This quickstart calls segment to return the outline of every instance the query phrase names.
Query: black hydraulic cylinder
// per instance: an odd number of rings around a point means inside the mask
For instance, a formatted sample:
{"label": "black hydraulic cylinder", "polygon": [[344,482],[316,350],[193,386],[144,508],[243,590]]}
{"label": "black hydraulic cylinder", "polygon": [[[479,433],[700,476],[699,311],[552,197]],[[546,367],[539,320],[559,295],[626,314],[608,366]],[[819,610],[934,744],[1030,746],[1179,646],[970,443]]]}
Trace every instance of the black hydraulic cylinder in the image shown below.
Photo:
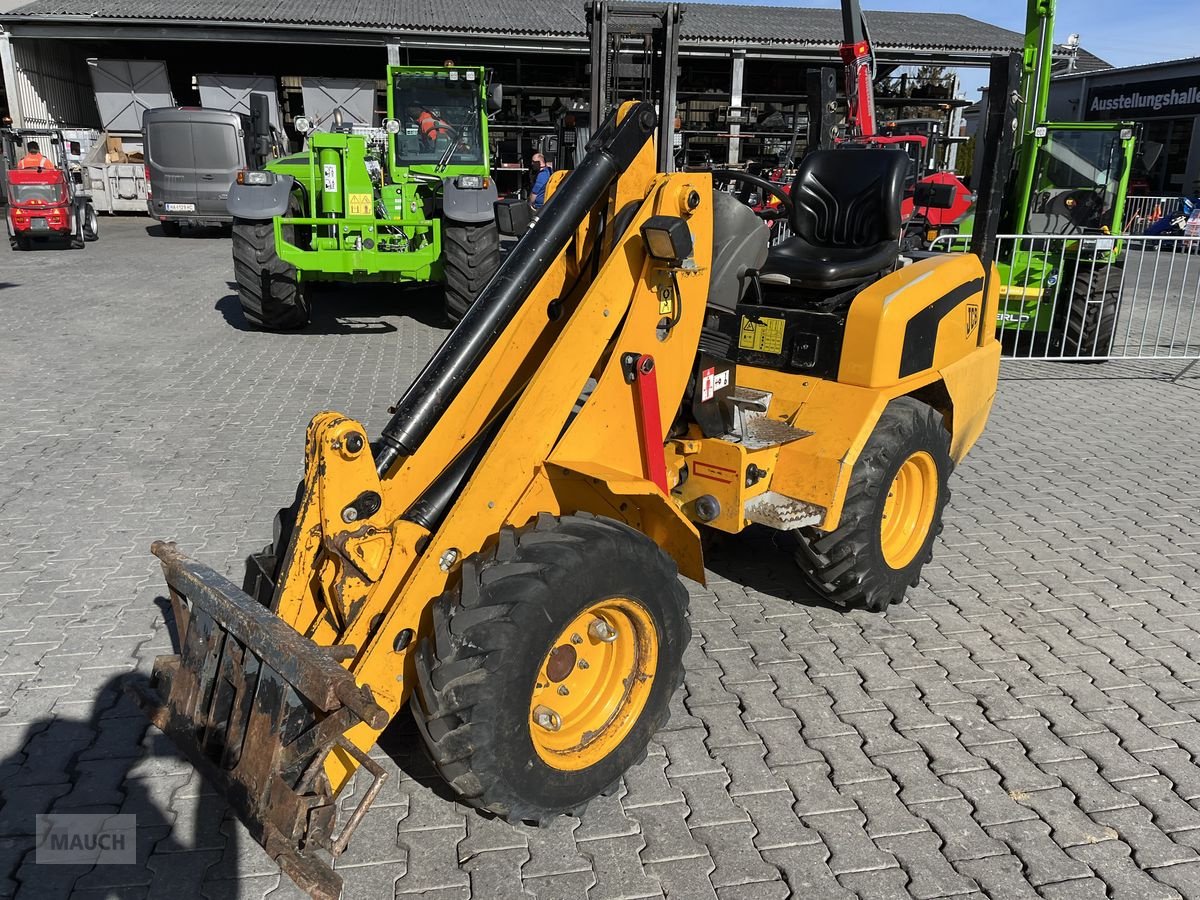
{"label": "black hydraulic cylinder", "polygon": [[619,124],[614,111],[589,143],[586,156],[557,189],[532,229],[520,239],[454,330],[448,336],[398,402],[394,414],[374,446],[377,471],[382,478],[398,460],[413,453],[420,446],[533,289],[573,237],[577,229],[608,190],[614,179],[632,163],[655,129],[656,117],[652,104],[638,102]]}

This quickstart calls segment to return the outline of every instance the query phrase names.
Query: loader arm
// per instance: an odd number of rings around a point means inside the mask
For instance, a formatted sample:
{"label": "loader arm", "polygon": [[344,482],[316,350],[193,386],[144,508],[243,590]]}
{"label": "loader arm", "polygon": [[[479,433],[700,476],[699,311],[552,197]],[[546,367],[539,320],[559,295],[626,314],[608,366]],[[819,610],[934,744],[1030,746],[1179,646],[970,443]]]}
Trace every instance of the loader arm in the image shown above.
{"label": "loader arm", "polygon": [[[306,434],[305,475],[278,568],[261,565],[251,597],[169,546],[158,544],[179,626],[183,654],[156,661],[156,688],[139,696],[152,717],[223,790],[241,818],[292,878],[316,896],[337,896],[341,882],[325,858],[340,853],[384,777],[367,755],[385,725],[407,702],[414,686],[414,650],[430,629],[430,604],[458,580],[461,561],[541,515],[595,511],[638,527],[674,556],[683,574],[703,578],[697,531],[667,495],[663,442],[688,384],[708,295],[712,247],[712,188],[706,174],[658,174],[652,137],[656,117],[649,103],[628,103],[606,121],[589,145],[588,154],[553,195],[536,225],[513,249],[479,298],[396,405],[392,420],[374,442],[362,424],[332,411],[314,416]],[[373,784],[339,832],[334,825],[338,796],[359,766],[370,770]],[[646,232],[689,236],[688,252],[676,258],[651,257]]]}

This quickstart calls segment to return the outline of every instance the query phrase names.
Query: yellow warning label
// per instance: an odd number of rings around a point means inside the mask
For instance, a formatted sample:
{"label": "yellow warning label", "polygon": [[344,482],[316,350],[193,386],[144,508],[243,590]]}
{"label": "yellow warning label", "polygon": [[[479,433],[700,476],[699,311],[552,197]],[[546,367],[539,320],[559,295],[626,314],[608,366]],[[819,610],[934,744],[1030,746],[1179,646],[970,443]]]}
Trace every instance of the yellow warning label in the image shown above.
{"label": "yellow warning label", "polygon": [[349,215],[354,216],[372,216],[372,195],[368,193],[366,194],[358,194],[354,193],[349,195]]}
{"label": "yellow warning label", "polygon": [[782,353],[785,324],[785,319],[762,317],[755,320],[743,315],[738,346],[743,349],[777,355]]}

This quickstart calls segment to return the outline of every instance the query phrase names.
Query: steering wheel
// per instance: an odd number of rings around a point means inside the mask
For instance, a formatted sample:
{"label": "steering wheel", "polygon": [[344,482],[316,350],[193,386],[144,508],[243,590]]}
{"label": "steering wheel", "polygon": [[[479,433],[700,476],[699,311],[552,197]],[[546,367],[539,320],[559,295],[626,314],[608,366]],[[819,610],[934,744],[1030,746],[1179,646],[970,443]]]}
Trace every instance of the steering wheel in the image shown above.
{"label": "steering wheel", "polygon": [[711,174],[715,182],[721,183],[736,182],[741,182],[754,187],[776,198],[780,201],[781,206],[774,208],[767,207],[763,209],[754,211],[756,215],[766,220],[772,220],[791,217],[794,205],[789,194],[783,190],[782,186],[756,175],[741,170],[721,169],[714,169]]}
{"label": "steering wheel", "polygon": [[1064,191],[1050,199],[1045,205],[1046,212],[1052,215],[1065,217],[1071,224],[1081,227],[1098,221],[1104,210],[1104,199],[1101,192],[1089,189],[1076,189]]}

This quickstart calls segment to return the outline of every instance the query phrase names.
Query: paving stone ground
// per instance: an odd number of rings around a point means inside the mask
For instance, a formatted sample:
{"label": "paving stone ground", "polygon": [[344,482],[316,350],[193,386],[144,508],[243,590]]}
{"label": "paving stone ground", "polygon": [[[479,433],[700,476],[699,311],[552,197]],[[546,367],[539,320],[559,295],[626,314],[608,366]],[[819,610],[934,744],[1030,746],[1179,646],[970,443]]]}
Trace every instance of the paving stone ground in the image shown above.
{"label": "paving stone ground", "polygon": [[[401,718],[373,754],[394,776],[339,862],[348,897],[607,898],[947,897],[1142,898],[1200,896],[1200,659],[1200,382],[1173,364],[1080,365],[1007,364],[988,434],[955,478],[943,537],[919,587],[884,615],[836,612],[812,600],[768,535],[752,532],[714,547],[707,586],[690,585],[694,637],[672,719],[616,794],[544,830],[507,826],[454,803],[423,760],[413,728]],[[119,683],[170,649],[151,539],[172,537],[194,556],[231,575],[269,537],[273,512],[289,498],[301,468],[304,425],[327,406],[364,419],[372,430],[444,334],[429,294],[380,291],[325,293],[314,326],[300,335],[247,331],[230,287],[229,242],[214,234],[167,239],[140,219],[102,220],[102,240],[83,251],[0,252],[0,897],[295,897],[298,893],[207,786],[120,694]],[[36,866],[31,849],[37,812],[136,813],[138,864],[93,868]]]}

